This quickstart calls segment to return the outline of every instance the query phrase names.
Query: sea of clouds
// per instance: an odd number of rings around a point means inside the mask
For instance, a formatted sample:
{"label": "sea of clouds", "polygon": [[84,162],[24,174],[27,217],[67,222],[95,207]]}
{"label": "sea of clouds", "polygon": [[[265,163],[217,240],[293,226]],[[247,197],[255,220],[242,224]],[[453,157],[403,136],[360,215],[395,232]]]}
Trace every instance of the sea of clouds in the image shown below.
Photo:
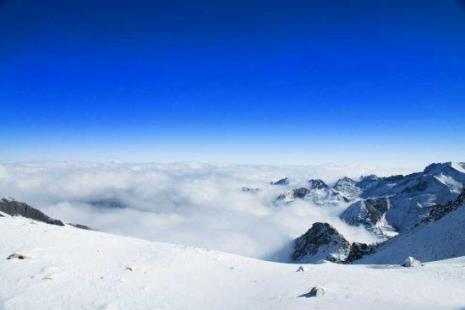
{"label": "sea of clouds", "polygon": [[[289,244],[291,240],[303,234],[317,221],[329,222],[350,240],[368,242],[376,240],[363,229],[346,225],[337,218],[344,207],[321,207],[300,200],[286,206],[277,206],[273,204],[274,199],[289,188],[270,185],[269,182],[287,176],[291,181],[290,188],[301,185],[311,178],[319,178],[331,184],[344,175],[355,178],[369,174],[388,175],[405,171],[367,167],[333,165],[280,167],[249,165],[231,165],[184,163],[157,164],[153,163],[136,164],[118,163],[53,163],[39,162],[35,163],[0,163],[0,197],[11,197],[40,209],[50,216],[72,223],[85,224],[97,230],[151,240],[197,246],[253,257],[270,259]],[[242,186],[261,189],[258,193],[242,192]]]}

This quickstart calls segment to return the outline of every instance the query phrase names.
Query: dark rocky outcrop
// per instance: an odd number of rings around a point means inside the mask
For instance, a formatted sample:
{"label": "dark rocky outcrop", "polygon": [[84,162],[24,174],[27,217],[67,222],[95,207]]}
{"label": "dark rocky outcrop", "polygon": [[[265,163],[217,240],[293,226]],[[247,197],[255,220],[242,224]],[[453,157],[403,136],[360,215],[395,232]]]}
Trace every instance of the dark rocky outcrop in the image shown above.
{"label": "dark rocky outcrop", "polygon": [[364,201],[367,212],[368,219],[369,219],[371,223],[375,224],[379,222],[387,211],[389,207],[389,202],[388,198],[384,198],[372,199],[368,199]]}
{"label": "dark rocky outcrop", "polygon": [[338,180],[337,181],[333,187],[335,189],[340,191],[344,190],[347,186],[355,186],[356,184],[356,182],[352,179],[348,177],[344,177]]}
{"label": "dark rocky outcrop", "polygon": [[379,245],[370,245],[363,243],[359,243],[355,242],[351,244],[349,254],[345,262],[350,263],[359,259],[360,259],[365,256],[373,254],[376,250],[378,246]]}
{"label": "dark rocky outcrop", "polygon": [[327,291],[324,287],[318,286],[316,286],[312,288],[308,293],[300,295],[299,297],[303,297],[307,298],[323,296],[326,292]]}
{"label": "dark rocky outcrop", "polygon": [[273,181],[269,183],[272,185],[289,185],[289,178],[285,177],[287,178],[283,178],[277,181]]}
{"label": "dark rocky outcrop", "polygon": [[294,241],[294,250],[291,254],[291,259],[294,261],[314,263],[322,259],[337,263],[349,264],[367,255],[374,254],[379,244],[370,245],[363,243],[354,242],[352,243],[345,239],[343,235],[338,232],[334,227],[327,223],[320,223],[318,222],[313,224],[311,228],[303,235]]}
{"label": "dark rocky outcrop", "polygon": [[389,199],[384,197],[379,198],[367,199],[358,201],[347,208],[339,217],[348,224],[357,226],[359,225],[363,225],[370,229],[374,228],[383,218],[389,208]]}
{"label": "dark rocky outcrop", "polygon": [[[62,221],[52,218],[48,216],[39,210],[25,203],[17,201],[13,199],[6,199],[4,198],[0,200],[0,211],[11,216],[19,216],[42,222],[53,225],[62,226],[66,225]],[[68,223],[69,225],[80,229],[91,230],[91,228],[85,225]],[[0,212],[0,217],[4,217],[3,216]]]}
{"label": "dark rocky outcrop", "polygon": [[335,262],[341,262],[345,261],[350,251],[350,242],[345,239],[336,229],[327,223],[320,223],[318,222],[313,224],[311,228],[303,235],[294,241],[294,249],[290,256],[293,261],[302,261],[315,262],[319,260],[324,259]]}
{"label": "dark rocky outcrop", "polygon": [[0,201],[0,211],[6,214],[13,216],[20,216],[31,219],[43,222],[49,224],[61,226],[65,226],[63,222],[59,220],[51,218],[39,210],[32,207],[25,203],[20,202],[3,198]]}
{"label": "dark rocky outcrop", "polygon": [[459,207],[463,205],[465,205],[465,189],[455,200],[451,201],[446,204],[443,205],[439,204],[434,206],[430,208],[429,213],[422,221],[422,224],[436,221],[448,214],[454,211]]}
{"label": "dark rocky outcrop", "polygon": [[290,203],[296,199],[304,199],[310,192],[310,190],[304,187],[299,187],[301,188],[294,189],[284,194],[281,194],[276,198],[275,203],[278,203],[282,201],[286,203]]}
{"label": "dark rocky outcrop", "polygon": [[293,190],[293,197],[296,198],[302,199],[305,198],[306,195],[310,193],[310,190],[306,188],[302,187]]}
{"label": "dark rocky outcrop", "polygon": [[26,259],[30,258],[29,257],[22,254],[14,253],[10,255],[7,258],[7,260],[16,259],[22,260]]}
{"label": "dark rocky outcrop", "polygon": [[91,230],[91,228],[85,225],[79,224],[68,223],[68,225],[72,226],[76,228],[87,230]]}
{"label": "dark rocky outcrop", "polygon": [[312,189],[325,189],[330,187],[325,183],[325,182],[320,179],[311,179],[307,182],[309,183],[309,188]]}

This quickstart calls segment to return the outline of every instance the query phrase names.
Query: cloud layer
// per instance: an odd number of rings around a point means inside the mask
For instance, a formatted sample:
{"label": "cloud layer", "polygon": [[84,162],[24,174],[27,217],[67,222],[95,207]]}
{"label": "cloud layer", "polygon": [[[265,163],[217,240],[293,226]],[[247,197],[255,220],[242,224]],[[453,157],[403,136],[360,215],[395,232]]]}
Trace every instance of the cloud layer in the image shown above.
{"label": "cloud layer", "polygon": [[[269,185],[269,181],[288,176],[291,180],[291,187],[301,185],[311,178],[320,178],[330,183],[342,176],[356,177],[372,173],[387,174],[400,172],[365,167],[331,165],[306,167],[239,166],[235,165],[214,165],[189,163],[161,164],[87,163],[2,163],[0,167],[0,196],[21,200],[41,209],[49,215],[68,222],[88,225],[98,230],[152,240],[197,246],[260,258],[267,258],[287,244],[292,239],[302,234],[316,221],[330,222],[350,239],[358,241],[370,241],[374,238],[362,229],[345,225],[337,217],[343,207],[318,207],[306,202],[296,202],[291,205],[279,207],[272,204],[274,198],[287,189]],[[260,188],[259,193],[241,192],[243,186]]]}

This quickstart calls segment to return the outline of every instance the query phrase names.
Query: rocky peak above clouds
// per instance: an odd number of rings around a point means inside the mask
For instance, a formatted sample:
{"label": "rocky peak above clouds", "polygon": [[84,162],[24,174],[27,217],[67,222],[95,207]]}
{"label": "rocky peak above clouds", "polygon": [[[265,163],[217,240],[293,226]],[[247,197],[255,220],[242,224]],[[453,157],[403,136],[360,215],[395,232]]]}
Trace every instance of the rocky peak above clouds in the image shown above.
{"label": "rocky peak above clouds", "polygon": [[313,224],[311,228],[304,234],[294,241],[294,249],[291,255],[292,261],[307,262],[316,262],[323,259],[338,262],[343,261],[348,257],[350,250],[350,243],[332,226],[327,223],[322,223],[318,222]]}
{"label": "rocky peak above clouds", "polygon": [[365,256],[373,253],[376,249],[376,245],[369,245],[362,243],[350,242],[332,226],[330,224],[317,222],[313,224],[311,228],[306,233],[294,240],[294,247],[291,256],[292,261],[296,262],[313,263],[317,262],[321,260],[326,260],[337,263],[350,263]]}
{"label": "rocky peak above clouds", "polygon": [[309,187],[309,188],[313,190],[314,189],[328,189],[329,187],[325,182],[320,179],[311,179],[308,181]]}
{"label": "rocky peak above clouds", "polygon": [[[352,196],[355,201],[341,213],[340,218],[349,225],[363,226],[368,230],[386,239],[394,237],[399,234],[404,235],[411,231],[420,224],[425,225],[436,221],[452,213],[465,203],[464,185],[465,181],[465,163],[445,163],[443,164],[433,164],[425,168],[424,171],[407,175],[397,175],[389,177],[378,177],[373,175],[362,177],[358,183],[348,178],[339,179],[332,189],[339,194],[355,189],[359,190],[357,195]],[[350,262],[374,253],[378,245],[371,245],[351,243],[340,234],[332,227],[316,223],[310,230],[296,240],[292,258],[297,261],[306,257],[306,261],[328,255],[330,260],[333,252],[338,259],[331,259],[338,262]],[[306,193],[304,200],[310,195],[312,191],[304,191],[300,190],[299,193]],[[338,247],[331,243],[333,239],[337,240]]]}
{"label": "rocky peak above clouds", "polygon": [[392,232],[393,230],[386,221],[386,213],[390,207],[390,203],[389,198],[381,197],[380,198],[364,199],[358,201],[350,205],[340,216],[342,220],[350,225],[358,226],[363,225],[369,230],[381,236],[392,236]]}
{"label": "rocky peak above clouds", "polygon": [[[455,199],[462,190],[465,182],[465,171],[463,163],[445,163],[441,164],[433,164],[425,168],[423,172],[414,173],[405,176],[399,175],[381,178],[374,176],[363,177],[356,185],[361,191],[359,195],[361,200],[354,203],[341,215],[342,219],[352,225],[365,225],[368,229],[379,232],[379,228],[387,228],[386,232],[392,229],[399,232],[406,232],[422,221],[424,217],[428,215],[430,208],[438,204],[445,204]],[[380,198],[389,200],[389,209],[375,207],[374,201],[384,201]],[[378,225],[378,221],[374,222],[369,218],[380,212],[384,215],[382,225]]]}
{"label": "rocky peak above clouds", "polygon": [[313,188],[301,187],[293,189],[285,193],[279,195],[275,200],[275,204],[279,204],[281,203],[288,204],[298,199],[309,201],[316,205],[327,206],[332,206],[348,202],[347,198],[329,187],[321,187],[317,186],[319,187]]}
{"label": "rocky peak above clouds", "polygon": [[347,177],[343,177],[337,181],[333,187],[333,189],[349,199],[352,200],[358,197],[361,193],[361,189],[357,186],[357,182],[352,179]]}
{"label": "rocky peak above clouds", "polygon": [[289,178],[287,177],[280,179],[276,181],[271,181],[270,184],[273,185],[289,185]]}

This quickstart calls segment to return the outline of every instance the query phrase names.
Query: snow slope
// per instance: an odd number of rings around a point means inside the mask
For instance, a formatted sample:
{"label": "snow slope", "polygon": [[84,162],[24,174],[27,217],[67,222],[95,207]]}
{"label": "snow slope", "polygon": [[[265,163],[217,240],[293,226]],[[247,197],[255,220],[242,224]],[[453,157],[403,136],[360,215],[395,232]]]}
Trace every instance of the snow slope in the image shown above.
{"label": "snow slope", "polygon": [[387,242],[374,254],[364,258],[359,262],[382,264],[393,264],[400,263],[408,256],[413,256],[421,261],[432,261],[454,257],[465,256],[465,206],[463,205],[456,210],[450,213],[436,221],[425,225],[419,226],[407,233],[399,236]]}
{"label": "snow slope", "polygon": [[[358,309],[453,309],[465,306],[465,258],[425,264],[422,268],[405,268],[394,266],[340,265],[329,263],[317,265],[305,265],[306,272],[296,272],[298,265],[273,263],[196,248],[152,242],[98,232],[81,230],[69,226],[61,227],[32,221],[24,218],[4,216],[0,218],[0,309],[116,309]],[[298,297],[318,285],[327,289],[326,295],[312,298]],[[30,257],[23,260],[5,258],[14,252]]]}

